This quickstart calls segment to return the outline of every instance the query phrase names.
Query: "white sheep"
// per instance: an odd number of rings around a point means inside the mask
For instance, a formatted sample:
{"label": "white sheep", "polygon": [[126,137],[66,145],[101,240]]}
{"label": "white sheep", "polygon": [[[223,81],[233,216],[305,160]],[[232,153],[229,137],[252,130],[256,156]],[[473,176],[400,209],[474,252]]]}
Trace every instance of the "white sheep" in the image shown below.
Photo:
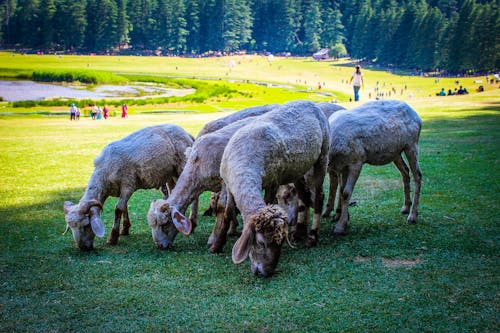
{"label": "white sheep", "polygon": [[225,185],[220,175],[220,165],[224,150],[231,137],[242,127],[253,121],[253,116],[236,122],[214,132],[206,134],[195,140],[193,145],[188,151],[188,158],[184,168],[168,198],[153,201],[148,212],[147,219],[152,231],[152,237],[159,249],[165,249],[171,247],[178,230],[188,235],[192,230],[191,222],[184,216],[188,203],[205,191],[219,192],[216,223],[208,242],[210,246],[210,252],[215,253],[221,252],[228,233],[227,228],[221,233],[221,227],[223,223],[236,220],[236,208],[225,190]]}
{"label": "white sheep", "polygon": [[[266,205],[261,193],[264,187],[286,184],[291,182],[295,183],[298,191],[303,189],[302,183],[307,172],[312,169],[315,181],[314,190],[320,194],[327,164],[329,129],[327,120],[322,111],[312,103],[307,101],[294,101],[279,107],[261,116],[238,131],[229,141],[222,158],[220,173],[227,187],[242,215],[244,223],[242,234],[233,247],[232,258],[234,263],[241,263],[250,255],[252,272],[257,275],[268,276],[273,274],[279,259],[282,244],[287,237],[287,216],[284,210],[274,205]],[[313,229],[318,227],[321,212],[322,196],[316,194]]]}
{"label": "white sheep", "polygon": [[220,129],[235,122],[246,118],[258,116],[263,114],[273,109],[279,105],[277,104],[269,104],[265,105],[246,108],[230,114],[226,116],[216,119],[204,125],[198,134],[197,138],[198,138],[206,134],[211,133]]}
{"label": "white sheep", "polygon": [[[230,114],[226,116],[219,118],[205,124],[198,134],[197,138],[198,138],[206,134],[214,132],[220,129],[237,121],[244,119],[261,115],[269,111],[278,106],[278,104],[266,104],[268,105],[257,106],[246,108]],[[221,194],[217,192],[213,192],[212,195],[209,208],[202,214],[205,216],[211,216],[214,210],[220,209],[222,203],[218,202],[218,199],[221,198]],[[226,197],[224,193],[222,198]],[[209,239],[209,243],[211,246],[211,242]],[[213,227],[216,228],[217,224]]]}
{"label": "white sheep", "polygon": [[[414,224],[417,220],[422,176],[418,161],[418,144],[422,123],[420,117],[410,106],[403,102],[392,100],[368,102],[351,110],[334,113],[329,119],[330,129],[330,142],[328,171],[331,177],[339,176],[340,181],[339,208],[338,221],[334,230],[334,234],[345,234],[347,230],[349,200],[364,163],[375,165],[384,165],[393,162],[402,175],[404,188],[404,203],[400,213],[409,214],[407,221]],[[410,178],[408,168],[402,157],[403,151],[407,159],[414,179],[414,196],[412,204],[410,196]],[[335,189],[330,189],[335,196]]]}
{"label": "white sheep", "polygon": [[[120,197],[116,205],[114,224],[107,242],[112,245],[117,244],[120,233],[120,222],[123,216],[123,227],[121,235],[129,235],[130,222],[127,201],[137,189],[147,189],[163,187],[167,182],[171,188],[179,176],[185,164],[185,150],[192,145],[194,138],[179,126],[168,124],[142,128],[120,140],[108,144],[94,161],[95,168],[87,186],[85,193],[78,204],[74,204],[68,201],[64,202],[64,210],[67,227],[71,228],[75,240],[80,249],[89,250],[93,248],[94,236],[103,237],[105,232],[104,225],[100,216],[104,203],[109,196]],[[194,202],[191,219],[195,222],[197,211],[197,203]]]}

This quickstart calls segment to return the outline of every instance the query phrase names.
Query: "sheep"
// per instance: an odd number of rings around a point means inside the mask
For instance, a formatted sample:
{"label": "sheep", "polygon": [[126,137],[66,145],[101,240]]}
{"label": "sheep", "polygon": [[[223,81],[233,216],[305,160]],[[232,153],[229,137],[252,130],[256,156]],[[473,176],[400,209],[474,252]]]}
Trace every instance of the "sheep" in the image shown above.
{"label": "sheep", "polygon": [[[264,110],[268,111],[279,105],[277,104],[272,104],[244,109],[228,116],[215,120],[205,125],[198,136],[199,137],[214,129],[218,129],[237,119],[242,119],[242,117],[249,117],[265,113]],[[298,203],[299,203],[296,191],[293,184],[291,183],[279,187],[274,201],[287,210],[288,215],[293,217],[289,224],[293,225],[295,224],[297,209],[303,209],[303,207],[297,207]],[[319,107],[327,119],[335,112],[341,110],[345,110],[345,108],[337,104],[326,102],[317,102],[315,106]],[[224,209],[224,205],[218,202],[221,193],[214,193],[212,195],[209,208],[204,212],[203,216],[211,216],[214,211]],[[231,234],[234,227],[232,224],[229,233]],[[209,240],[209,244],[213,244],[213,240]],[[269,191],[271,197],[273,192],[274,191]],[[214,233],[212,233],[211,238],[214,238]],[[271,201],[266,199],[266,202]]]}
{"label": "sheep", "polygon": [[[334,220],[339,219],[334,230],[334,234],[341,235],[346,233],[347,229],[349,201],[356,182],[360,174],[363,164],[384,165],[392,162],[396,165],[402,176],[404,188],[404,203],[401,209],[401,213],[409,215],[407,219],[408,223],[416,223],[417,219],[422,176],[418,161],[418,144],[422,123],[420,117],[410,106],[403,102],[392,100],[368,102],[351,110],[334,113],[329,119],[330,129],[330,142],[328,172],[331,177],[340,177],[340,189],[338,211],[339,213]],[[414,179],[414,196],[412,204],[410,196],[410,181],[409,170],[402,156],[403,151],[407,159]],[[335,200],[335,188],[333,192],[333,200]]]}
{"label": "sheep", "polygon": [[261,195],[262,189],[270,185],[279,185],[294,182],[298,191],[305,189],[302,182],[306,173],[312,168],[315,182],[312,188],[319,194],[315,196],[313,230],[318,229],[322,203],[322,185],[327,166],[329,131],[328,122],[321,110],[309,101],[293,101],[261,116],[238,131],[230,140],[223,154],[220,169],[220,174],[242,215],[244,223],[242,234],[233,246],[232,259],[235,264],[239,264],[249,257],[251,261],[251,270],[255,275],[268,276],[274,274],[281,252],[281,247],[287,236],[287,215],[283,209],[275,205],[267,205]]}
{"label": "sheep", "polygon": [[240,110],[234,113],[232,113],[226,116],[212,121],[204,125],[198,134],[197,138],[198,138],[206,134],[214,132],[226,126],[235,122],[249,117],[253,117],[261,115],[273,109],[279,105],[277,104],[267,104],[267,105],[251,107]]}
{"label": "sheep", "polygon": [[[186,165],[168,199],[159,199],[152,202],[147,217],[148,222],[152,230],[152,237],[158,248],[166,249],[171,247],[177,234],[177,227],[181,220],[185,219],[184,213],[189,202],[193,198],[208,190],[216,192],[223,191],[216,194],[215,206],[217,214],[216,223],[207,243],[210,247],[210,252],[219,253],[221,248],[216,241],[222,220],[226,218],[234,222],[229,233],[235,233],[236,223],[235,212],[226,211],[226,201],[227,197],[224,191],[224,185],[219,173],[220,162],[225,146],[234,133],[256,116],[267,112],[278,105],[271,104],[241,110],[235,113],[206,124],[199,134],[193,145],[187,152],[188,157]],[[180,231],[190,234],[190,229],[184,229]]]}
{"label": "sheep", "polygon": [[[278,104],[266,104],[268,105],[257,106],[246,108],[230,114],[226,116],[212,121],[204,125],[198,134],[197,138],[198,138],[206,134],[214,132],[226,126],[235,122],[246,118],[258,116],[267,112],[278,106]],[[214,210],[221,205],[217,202],[219,198],[220,194],[215,192],[212,195],[211,202],[209,207],[203,214],[203,216],[211,216]]]}
{"label": "sheep", "polygon": [[[64,204],[64,210],[67,227],[71,229],[76,243],[81,250],[92,250],[94,237],[104,237],[105,229],[100,216],[104,203],[109,196],[120,197],[115,209],[115,217],[114,224],[107,243],[113,245],[117,244],[119,236],[120,221],[123,217],[123,227],[121,235],[128,235],[131,224],[128,212],[128,200],[137,189],[144,189],[159,188],[168,183],[172,189],[176,179],[180,174],[185,164],[185,150],[193,144],[194,138],[179,126],[169,124],[147,127],[131,134],[120,140],[108,144],[94,161],[95,168],[87,186],[85,193],[77,205],[67,200]],[[192,222],[196,224],[197,202],[194,202],[192,212]]]}
{"label": "sheep", "polygon": [[203,192],[208,190],[216,192],[220,191],[218,215],[214,230],[209,240],[210,252],[215,253],[220,253],[228,230],[221,236],[219,233],[222,220],[235,220],[235,211],[231,210],[231,202],[226,195],[224,183],[220,175],[220,164],[224,150],[231,137],[241,128],[253,120],[249,117],[238,121],[212,133],[206,134],[196,139],[193,145],[188,151],[188,158],[185,166],[179,178],[168,199],[159,199],[152,202],[147,215],[147,219],[152,231],[152,237],[158,248],[166,249],[171,247],[176,236],[178,230],[186,234],[191,233],[191,225],[184,215],[187,206],[192,200]]}
{"label": "sheep", "polygon": [[332,103],[328,102],[319,102],[314,104],[322,111],[327,119],[334,113],[341,110],[346,110],[345,108],[337,104]]}

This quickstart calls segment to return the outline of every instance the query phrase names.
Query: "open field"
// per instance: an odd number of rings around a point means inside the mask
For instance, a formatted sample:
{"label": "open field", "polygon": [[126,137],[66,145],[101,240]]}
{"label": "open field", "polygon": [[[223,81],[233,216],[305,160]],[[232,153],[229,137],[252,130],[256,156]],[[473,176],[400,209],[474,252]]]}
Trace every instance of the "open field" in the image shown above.
{"label": "open field", "polygon": [[[303,332],[370,331],[499,332],[499,212],[500,174],[498,148],[500,144],[500,96],[498,87],[488,87],[486,92],[461,96],[439,97],[429,95],[444,83],[452,88],[454,79],[441,79],[439,85],[432,79],[397,76],[383,72],[366,71],[368,91],[377,80],[399,88],[405,81],[415,94],[395,96],[408,102],[423,117],[424,125],[420,143],[420,161],[423,177],[419,224],[409,226],[399,211],[404,197],[400,176],[394,166],[365,167],[352,197],[358,204],[351,208],[350,234],[344,237],[332,238],[330,220],[322,219],[319,246],[313,249],[284,247],[277,274],[268,280],[252,276],[247,262],[237,266],[232,263],[230,251],[235,239],[230,239],[221,255],[209,255],[205,244],[213,224],[212,218],[201,217],[195,234],[188,236],[178,235],[172,251],[158,251],[152,241],[145,215],[152,200],[161,196],[157,190],[138,191],[129,202],[132,224],[131,235],[120,239],[118,246],[109,246],[99,238],[92,253],[80,253],[70,235],[61,236],[65,226],[62,206],[65,200],[78,201],[93,170],[92,161],[106,144],[145,126],[164,123],[178,124],[194,135],[208,121],[245,106],[269,102],[263,87],[262,98],[246,100],[211,100],[204,104],[147,106],[125,119],[113,117],[105,121],[93,121],[85,117],[76,123],[59,116],[0,116],[0,332],[24,331],[47,332],[107,332],[168,331],[193,332],[286,331]],[[325,89],[351,96],[350,86],[342,84],[341,79],[347,80],[351,68],[327,62],[318,63],[293,59],[275,59],[271,66],[263,59],[249,61],[244,72],[234,76],[252,75],[252,79],[285,84],[299,73],[308,78],[318,75],[327,82]],[[67,57],[46,56],[31,65],[51,67],[59,60],[69,67],[88,62],[94,67],[112,71],[114,61],[118,71],[171,74],[175,69],[167,61],[184,62],[182,72],[213,78],[229,58],[191,60],[149,57],[144,63],[135,58],[80,57],[67,62]],[[105,204],[103,220],[109,233],[116,199],[109,199]],[[199,111],[171,114],[148,114],[148,107]],[[12,63],[0,61],[2,67],[29,66],[15,57]],[[296,97],[273,90],[280,102]],[[207,208],[209,195],[204,193],[200,210]],[[315,100],[325,96],[310,93],[302,97]],[[341,104],[349,108],[355,105],[343,99]]]}

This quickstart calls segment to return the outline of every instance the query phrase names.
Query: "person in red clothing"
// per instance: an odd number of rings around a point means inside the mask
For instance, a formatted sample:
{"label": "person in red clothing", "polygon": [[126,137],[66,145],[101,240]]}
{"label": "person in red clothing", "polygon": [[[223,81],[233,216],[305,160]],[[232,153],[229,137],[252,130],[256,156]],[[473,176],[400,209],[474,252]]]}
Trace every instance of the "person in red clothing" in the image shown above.
{"label": "person in red clothing", "polygon": [[128,108],[126,104],[123,104],[122,107],[122,118],[126,118],[127,116]]}
{"label": "person in red clothing", "polygon": [[103,115],[104,119],[107,119],[109,114],[109,109],[106,104],[103,109]]}

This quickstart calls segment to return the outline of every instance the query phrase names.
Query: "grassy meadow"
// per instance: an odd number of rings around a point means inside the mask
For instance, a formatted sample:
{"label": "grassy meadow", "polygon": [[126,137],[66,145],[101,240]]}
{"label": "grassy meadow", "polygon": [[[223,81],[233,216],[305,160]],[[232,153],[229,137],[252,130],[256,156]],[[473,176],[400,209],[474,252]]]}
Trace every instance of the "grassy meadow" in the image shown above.
{"label": "grassy meadow", "polygon": [[[113,118],[95,122],[85,116],[77,123],[57,114],[67,106],[16,108],[4,101],[0,105],[0,332],[151,332],[155,331],[178,332],[345,332],[374,331],[397,332],[499,332],[499,212],[500,174],[498,148],[500,144],[500,91],[497,85],[485,85],[486,91],[462,96],[435,97],[441,87],[454,89],[456,78],[439,79],[397,75],[365,68],[366,86],[361,98],[364,102],[376,86],[397,89],[394,98],[405,100],[420,114],[424,122],[420,145],[420,161],[423,177],[419,224],[409,225],[399,211],[404,197],[400,175],[394,166],[365,166],[351,198],[358,204],[350,209],[350,228],[348,236],[333,238],[330,219],[321,219],[319,247],[307,249],[301,243],[294,249],[284,245],[276,276],[265,279],[252,276],[248,262],[235,266],[231,260],[231,249],[235,239],[230,239],[221,255],[210,255],[205,244],[213,225],[213,218],[201,216],[195,233],[189,236],[177,235],[173,250],[157,251],[145,218],[150,202],[161,196],[158,190],[139,190],[130,199],[131,235],[120,238],[118,246],[107,246],[104,239],[96,239],[94,252],[80,252],[70,235],[61,235],[65,228],[63,206],[65,200],[79,201],[93,169],[92,161],[106,144],[145,126],[164,123],[176,123],[195,136],[206,122],[247,106],[298,99],[321,101],[336,99],[347,108],[357,105],[348,101],[352,90],[347,82],[353,66],[340,62],[276,58],[270,63],[266,57],[244,56],[229,58],[191,59],[143,57],[27,56],[0,52],[0,76],[6,78],[36,70],[92,68],[120,75],[151,75],[219,80],[251,94],[226,98],[214,97],[201,104],[181,102],[135,106],[127,119]],[[116,198],[111,198],[105,203],[103,220],[109,233]],[[479,78],[460,78],[460,83],[472,92]],[[200,211],[208,207],[209,192],[202,196]],[[281,86],[275,88],[251,82],[268,82]],[[178,110],[172,113],[149,113],[156,110]],[[230,71],[228,64],[231,58],[237,63]],[[315,86],[323,82],[321,91]]]}

